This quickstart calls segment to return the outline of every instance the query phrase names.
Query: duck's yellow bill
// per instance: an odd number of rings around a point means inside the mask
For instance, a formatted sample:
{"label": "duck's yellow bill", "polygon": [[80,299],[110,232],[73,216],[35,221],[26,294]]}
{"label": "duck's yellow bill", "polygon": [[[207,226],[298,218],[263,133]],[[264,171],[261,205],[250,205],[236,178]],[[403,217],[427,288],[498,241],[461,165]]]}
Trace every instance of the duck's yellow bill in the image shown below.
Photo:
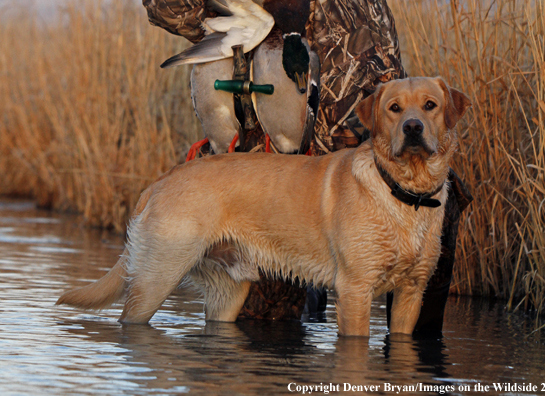
{"label": "duck's yellow bill", "polygon": [[306,73],[295,73],[296,81],[298,89],[302,94],[306,92],[307,88],[307,78]]}

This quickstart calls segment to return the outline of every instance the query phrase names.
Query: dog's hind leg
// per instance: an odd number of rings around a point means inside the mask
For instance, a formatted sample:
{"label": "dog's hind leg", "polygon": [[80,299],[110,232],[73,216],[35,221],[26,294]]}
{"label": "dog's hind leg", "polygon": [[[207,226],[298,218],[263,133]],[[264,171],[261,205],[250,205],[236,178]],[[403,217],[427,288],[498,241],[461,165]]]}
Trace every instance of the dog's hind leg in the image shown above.
{"label": "dog's hind leg", "polygon": [[251,282],[247,281],[236,281],[224,270],[220,266],[203,262],[202,266],[196,267],[191,273],[192,280],[204,293],[205,302],[206,320],[211,321],[234,322],[238,316],[248,294]]}
{"label": "dog's hind leg", "polygon": [[129,278],[128,296],[120,319],[121,323],[134,323],[143,324],[148,322],[165,300],[180,283],[182,279],[197,263],[202,257],[200,243],[177,243],[176,245],[156,242],[144,249],[132,249],[127,271]]}
{"label": "dog's hind leg", "polygon": [[243,306],[249,291],[251,282],[247,281],[237,282],[231,279],[229,286],[225,285],[223,290],[215,290],[215,293],[211,291],[207,294],[206,303],[206,320],[210,321],[233,322],[236,320]]}

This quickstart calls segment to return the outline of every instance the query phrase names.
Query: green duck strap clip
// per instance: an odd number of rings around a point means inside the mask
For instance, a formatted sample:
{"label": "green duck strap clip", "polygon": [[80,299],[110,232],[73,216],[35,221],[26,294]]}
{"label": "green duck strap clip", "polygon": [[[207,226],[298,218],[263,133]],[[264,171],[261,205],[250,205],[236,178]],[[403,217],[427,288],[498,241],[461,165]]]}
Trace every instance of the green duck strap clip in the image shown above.
{"label": "green duck strap clip", "polygon": [[254,92],[259,93],[270,95],[274,94],[274,86],[270,84],[258,85],[254,84],[250,81],[234,80],[216,80],[214,84],[215,90],[220,90],[232,93],[240,94],[244,94],[248,95]]}

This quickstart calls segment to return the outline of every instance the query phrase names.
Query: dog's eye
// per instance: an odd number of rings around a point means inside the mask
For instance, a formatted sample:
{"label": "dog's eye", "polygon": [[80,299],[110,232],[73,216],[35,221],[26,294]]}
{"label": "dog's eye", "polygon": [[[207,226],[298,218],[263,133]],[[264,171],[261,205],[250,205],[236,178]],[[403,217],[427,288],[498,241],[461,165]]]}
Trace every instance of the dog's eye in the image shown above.
{"label": "dog's eye", "polygon": [[394,104],[390,106],[389,110],[393,112],[397,113],[401,111],[401,109],[398,104],[395,104],[394,102]]}
{"label": "dog's eye", "polygon": [[437,104],[431,101],[427,101],[425,105],[425,109],[427,110],[431,110],[437,107]]}

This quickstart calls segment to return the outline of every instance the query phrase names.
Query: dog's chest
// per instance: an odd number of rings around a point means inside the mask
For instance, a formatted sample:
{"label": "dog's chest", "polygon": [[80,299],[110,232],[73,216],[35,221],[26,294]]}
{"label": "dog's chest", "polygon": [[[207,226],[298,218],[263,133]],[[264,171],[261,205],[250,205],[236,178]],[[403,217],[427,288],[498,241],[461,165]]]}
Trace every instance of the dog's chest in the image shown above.
{"label": "dog's chest", "polygon": [[434,256],[440,249],[440,225],[441,221],[439,214],[426,209],[415,212],[414,208],[406,207],[411,210],[392,210],[384,214],[385,221],[381,238],[383,238],[382,247],[383,260],[378,263],[378,270],[381,275],[378,280],[377,289],[377,294],[381,294],[391,289],[405,279],[414,277],[414,269],[420,265],[429,265],[429,256]]}

